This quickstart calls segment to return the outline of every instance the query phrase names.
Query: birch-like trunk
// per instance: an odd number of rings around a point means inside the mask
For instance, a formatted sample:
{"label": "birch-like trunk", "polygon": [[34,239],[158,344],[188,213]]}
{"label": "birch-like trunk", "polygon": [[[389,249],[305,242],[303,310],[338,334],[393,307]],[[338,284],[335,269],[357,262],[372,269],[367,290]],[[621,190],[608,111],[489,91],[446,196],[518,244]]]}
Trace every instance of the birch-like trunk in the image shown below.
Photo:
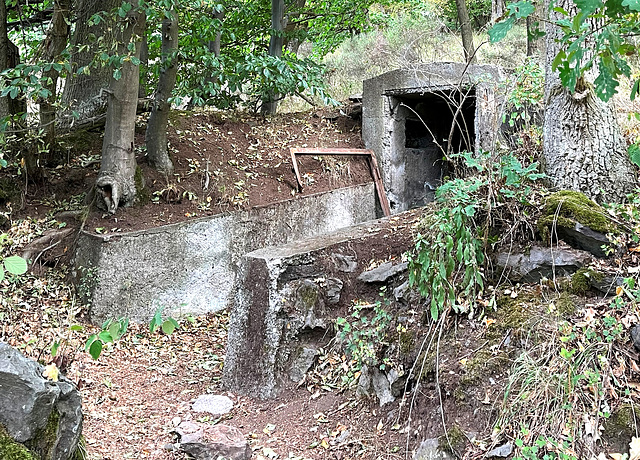
{"label": "birch-like trunk", "polygon": [[[626,145],[618,125],[613,104],[604,102],[597,97],[593,89],[593,75],[588,73],[578,84],[573,94],[563,87],[557,73],[552,70],[551,64],[560,49],[556,39],[560,35],[556,27],[547,27],[546,44],[546,69],[545,92],[546,107],[543,133],[544,141],[544,155],[547,173],[553,186],[559,189],[568,189],[578,191],[599,202],[619,202],[635,189],[636,182],[635,171],[628,157]],[[568,0],[562,0],[554,5],[575,12],[575,6]]]}

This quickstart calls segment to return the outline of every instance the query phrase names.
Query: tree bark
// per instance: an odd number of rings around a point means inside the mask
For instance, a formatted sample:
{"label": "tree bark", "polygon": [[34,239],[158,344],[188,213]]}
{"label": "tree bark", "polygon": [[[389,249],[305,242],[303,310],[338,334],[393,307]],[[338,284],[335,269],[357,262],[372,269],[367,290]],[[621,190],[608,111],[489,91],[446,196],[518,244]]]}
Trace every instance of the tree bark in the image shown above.
{"label": "tree bark", "polygon": [[472,64],[476,62],[475,49],[473,42],[473,32],[471,26],[467,8],[466,7],[465,0],[455,0],[458,16],[461,26],[461,33],[463,45],[465,61],[468,63]]}
{"label": "tree bark", "polygon": [[[598,202],[619,202],[624,200],[627,194],[634,190],[636,182],[635,171],[628,157],[626,146],[617,122],[613,104],[604,102],[595,95],[592,84],[593,75],[589,72],[579,81],[575,92],[571,93],[562,86],[558,74],[552,70],[552,62],[560,48],[557,40],[560,36],[559,30],[549,22],[546,38],[546,69],[545,92],[546,107],[543,132],[546,170],[554,187],[579,191]],[[569,0],[561,0],[554,5],[575,12],[575,5]],[[551,12],[551,20],[557,19],[557,12]],[[587,42],[585,55],[590,53]]]}
{"label": "tree bark", "polygon": [[177,56],[175,52],[178,48],[178,16],[175,10],[170,13],[171,18],[164,18],[162,25],[162,66],[160,72],[158,84],[152,109],[148,122],[145,138],[149,163],[157,170],[168,175],[173,173],[174,168],[168,150],[167,129],[170,106],[168,100],[175,85],[177,76]]}
{"label": "tree bark", "polygon": [[[283,47],[283,35],[282,33],[284,29],[284,0],[272,0],[272,10],[271,15],[272,29],[269,47],[269,55],[273,57],[282,57]],[[261,112],[264,114],[275,114],[277,109],[277,104],[278,94],[269,94],[270,100],[264,101],[261,107]]]}
{"label": "tree bark", "polygon": [[[54,0],[54,11],[50,27],[45,40],[42,46],[43,51],[42,56],[44,62],[52,63],[60,60],[60,56],[67,45],[69,33],[69,16],[70,0]],[[56,154],[56,131],[55,127],[56,111],[55,105],[57,98],[57,85],[59,76],[59,72],[53,66],[47,71],[42,72],[45,80],[45,87],[50,93],[49,97],[40,100],[39,103],[40,128],[44,131],[45,143],[49,151],[48,160],[55,160]]]}
{"label": "tree bark", "polygon": [[504,15],[506,8],[505,0],[492,0],[491,5],[491,23],[496,23]]}
{"label": "tree bark", "polygon": [[[86,122],[105,113],[108,100],[106,91],[109,87],[110,78],[113,70],[110,66],[92,66],[97,49],[100,45],[100,40],[106,46],[113,42],[114,21],[109,13],[98,25],[89,25],[89,20],[94,14],[104,11],[109,12],[121,4],[121,0],[78,0],[78,5],[74,33],[71,39],[71,53],[72,71],[67,76],[62,97],[62,103],[69,107],[58,121],[61,127],[68,127],[77,122]],[[88,73],[76,73],[82,68],[88,69]],[[72,116],[73,111],[77,113],[79,120]]]}
{"label": "tree bark", "polygon": [[[126,60],[122,65],[120,78],[116,80],[112,76],[109,92],[109,98],[102,151],[101,167],[96,184],[98,200],[98,206],[114,214],[119,206],[127,206],[133,204],[136,198],[136,164],[134,146],[135,125],[139,79],[139,66],[133,64],[130,60]],[[134,43],[134,50],[131,56],[139,59],[141,44],[141,40],[145,25],[145,17],[143,12],[139,10],[137,0],[131,2],[132,8],[126,16],[122,34],[118,42],[118,53],[122,55],[128,54],[127,44]]]}
{"label": "tree bark", "polygon": [[[7,26],[7,13],[5,0],[0,0],[0,72],[1,72],[10,68],[9,63],[10,58],[9,55],[9,42]],[[9,96],[0,97],[0,121],[9,115],[10,115],[9,102]]]}

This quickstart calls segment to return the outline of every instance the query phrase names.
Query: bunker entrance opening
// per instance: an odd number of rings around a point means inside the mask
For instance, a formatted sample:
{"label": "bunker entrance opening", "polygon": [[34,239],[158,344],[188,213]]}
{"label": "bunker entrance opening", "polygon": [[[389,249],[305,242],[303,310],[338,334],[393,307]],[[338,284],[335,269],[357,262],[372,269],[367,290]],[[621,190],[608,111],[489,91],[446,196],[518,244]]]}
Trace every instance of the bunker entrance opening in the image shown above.
{"label": "bunker entrance opening", "polygon": [[397,108],[395,120],[394,140],[396,163],[401,166],[404,183],[401,188],[404,192],[392,205],[396,212],[423,206],[435,199],[435,190],[442,182],[443,176],[452,175],[446,158],[452,154],[468,151],[474,151],[476,142],[475,127],[476,108],[475,89],[468,90],[446,89],[422,93],[413,93],[390,96],[392,105]]}

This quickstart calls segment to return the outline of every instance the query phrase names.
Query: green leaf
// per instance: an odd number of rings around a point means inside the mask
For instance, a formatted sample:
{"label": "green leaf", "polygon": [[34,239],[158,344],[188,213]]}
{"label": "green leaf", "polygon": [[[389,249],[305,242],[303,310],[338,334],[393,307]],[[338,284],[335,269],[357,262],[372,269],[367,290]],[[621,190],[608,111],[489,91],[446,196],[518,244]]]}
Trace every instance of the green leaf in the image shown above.
{"label": "green leaf", "polygon": [[[599,0],[574,0],[574,2],[585,16],[591,14],[600,8],[604,5],[603,1]],[[628,0],[624,0],[623,3],[626,1]]]}
{"label": "green leaf", "polygon": [[114,341],[113,337],[109,331],[101,331],[98,335],[99,342],[100,341],[102,341],[106,343],[111,343]]}
{"label": "green leaf", "polygon": [[628,148],[628,152],[631,162],[635,164],[636,166],[640,167],[640,146],[637,145],[639,144],[631,144]]}
{"label": "green leaf", "polygon": [[640,11],[640,0],[623,0],[622,3],[623,6],[627,7],[633,11]]}
{"label": "green leaf", "polygon": [[57,341],[53,343],[51,349],[51,356],[54,357],[56,356],[58,349],[60,345],[60,342]]}
{"label": "green leaf", "polygon": [[75,325],[71,325],[69,328],[70,331],[79,331],[83,330],[83,326],[76,324]]}
{"label": "green leaf", "polygon": [[89,352],[93,359],[96,360],[98,359],[101,353],[103,348],[103,343],[99,340],[94,340],[91,344],[89,350]]}
{"label": "green leaf", "polygon": [[174,319],[172,323],[172,319],[173,318],[165,320],[162,324],[162,330],[166,335],[170,335],[171,334],[175,331],[176,327],[174,323],[176,323]]}
{"label": "green leaf", "polygon": [[531,2],[527,1],[521,1],[507,5],[507,9],[511,11],[511,13],[515,15],[516,19],[526,18],[530,15],[535,12],[535,7]]}
{"label": "green leaf", "polygon": [[496,23],[488,32],[491,43],[495,43],[500,41],[505,38],[507,34],[512,28],[515,23],[515,16],[509,16],[506,20]]}
{"label": "green leaf", "polygon": [[27,263],[22,257],[18,256],[10,256],[4,260],[4,266],[7,271],[15,275],[19,275],[25,273],[27,270]]}

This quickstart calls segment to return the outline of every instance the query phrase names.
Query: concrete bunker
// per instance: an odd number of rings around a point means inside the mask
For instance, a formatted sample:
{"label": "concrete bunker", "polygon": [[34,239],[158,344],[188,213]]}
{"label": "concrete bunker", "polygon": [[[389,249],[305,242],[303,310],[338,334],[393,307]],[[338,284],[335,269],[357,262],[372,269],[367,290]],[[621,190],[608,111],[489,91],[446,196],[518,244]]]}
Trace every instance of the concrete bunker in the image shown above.
{"label": "concrete bunker", "polygon": [[498,92],[499,84],[503,79],[501,69],[490,66],[468,66],[457,63],[435,63],[422,65],[418,68],[396,70],[365,81],[363,86],[363,138],[366,147],[374,150],[381,166],[383,179],[392,211],[396,213],[422,206],[434,199],[435,189],[441,184],[443,177],[450,174],[445,157],[450,154],[481,149],[489,150],[493,145],[500,126],[499,109],[503,99]]}

